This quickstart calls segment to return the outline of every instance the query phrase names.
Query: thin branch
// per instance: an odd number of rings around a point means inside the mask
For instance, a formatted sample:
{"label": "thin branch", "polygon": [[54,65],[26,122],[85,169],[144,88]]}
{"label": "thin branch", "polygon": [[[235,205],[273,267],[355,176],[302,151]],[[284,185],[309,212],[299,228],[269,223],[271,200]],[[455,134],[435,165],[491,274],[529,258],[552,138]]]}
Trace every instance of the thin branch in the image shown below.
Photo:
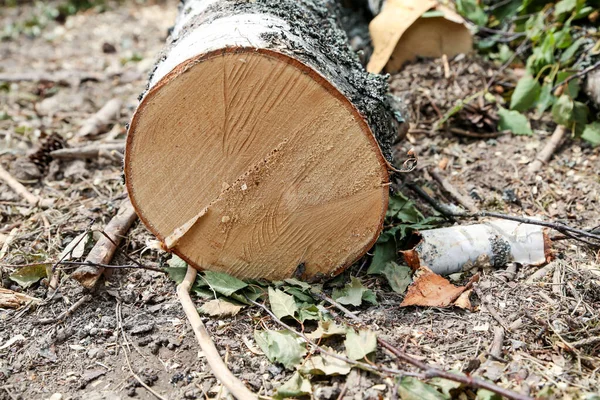
{"label": "thin branch", "polygon": [[532,174],[536,173],[544,164],[548,162],[554,153],[561,143],[567,131],[566,127],[562,125],[558,125],[549,140],[541,151],[537,155],[535,160],[530,163],[528,167],[528,172]]}
{"label": "thin branch", "polygon": [[575,74],[568,77],[564,80],[556,85],[552,88],[551,92],[553,92],[559,87],[565,85],[569,82],[574,79],[583,77],[596,69],[600,68],[600,61],[599,61],[594,64],[586,68]]}
{"label": "thin branch", "polygon": [[193,302],[190,296],[189,292],[196,278],[197,272],[194,268],[188,266],[186,275],[183,281],[177,286],[177,293],[183,309],[194,332],[199,345],[204,354],[213,374],[222,385],[227,388],[232,395],[239,399],[258,399],[258,396],[252,392],[237,378],[233,375],[221,357],[208,331],[200,318]]}
{"label": "thin branch", "polygon": [[127,354],[127,350],[121,345],[122,348],[124,353],[129,370],[133,377],[146,389],[157,398],[160,400],[167,400],[167,399],[155,391],[150,387],[133,371],[129,358]]}
{"label": "thin branch", "polygon": [[61,322],[65,319],[72,314],[85,303],[92,299],[92,295],[85,295],[70,307],[56,317],[52,318],[41,319],[36,322],[39,324],[49,324],[57,322]]}

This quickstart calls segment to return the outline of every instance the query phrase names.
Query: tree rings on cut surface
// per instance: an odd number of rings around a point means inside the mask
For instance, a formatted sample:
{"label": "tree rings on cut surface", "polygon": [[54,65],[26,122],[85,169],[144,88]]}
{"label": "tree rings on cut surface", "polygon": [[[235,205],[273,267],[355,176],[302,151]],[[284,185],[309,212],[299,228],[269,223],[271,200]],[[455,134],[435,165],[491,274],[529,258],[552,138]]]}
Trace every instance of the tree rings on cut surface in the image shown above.
{"label": "tree rings on cut surface", "polygon": [[126,150],[125,171],[129,195],[140,217],[161,242],[185,225],[173,245],[174,252],[196,267],[224,272],[246,278],[281,279],[299,274],[305,278],[334,274],[360,257],[373,245],[380,232],[388,201],[388,174],[385,161],[369,127],[350,101],[325,79],[306,65],[274,50],[239,49],[214,51],[180,65],[151,88],[136,111],[130,127]]}

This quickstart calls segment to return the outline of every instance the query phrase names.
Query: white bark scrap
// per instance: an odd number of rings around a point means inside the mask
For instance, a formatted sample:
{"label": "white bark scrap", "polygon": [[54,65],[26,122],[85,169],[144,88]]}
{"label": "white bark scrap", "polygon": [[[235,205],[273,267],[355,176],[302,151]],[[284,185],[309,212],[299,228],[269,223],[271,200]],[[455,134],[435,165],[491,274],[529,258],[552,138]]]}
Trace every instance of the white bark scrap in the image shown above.
{"label": "white bark scrap", "polygon": [[480,224],[465,226],[457,226],[423,231],[419,232],[421,240],[414,248],[403,252],[406,261],[411,268],[416,269],[423,265],[427,266],[434,272],[441,275],[447,275],[478,267],[501,267],[512,261],[525,265],[541,265],[549,261],[551,257],[550,247],[545,228],[539,226],[504,220],[491,220]]}

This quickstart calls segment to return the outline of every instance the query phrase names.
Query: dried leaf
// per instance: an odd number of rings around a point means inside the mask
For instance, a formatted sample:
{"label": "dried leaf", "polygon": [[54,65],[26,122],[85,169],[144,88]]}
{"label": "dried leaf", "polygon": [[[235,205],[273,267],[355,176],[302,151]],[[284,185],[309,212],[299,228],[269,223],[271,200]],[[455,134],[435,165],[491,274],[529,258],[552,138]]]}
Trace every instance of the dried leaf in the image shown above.
{"label": "dried leaf", "polygon": [[293,333],[287,330],[277,331],[270,330],[262,331],[255,330],[254,337],[257,344],[271,362],[277,362],[282,364],[286,369],[292,369],[300,363],[307,351],[303,341]]}
{"label": "dried leaf", "polygon": [[402,400],[448,400],[452,397],[443,394],[438,391],[432,386],[425,383],[413,377],[405,377],[407,376],[401,378],[398,386],[398,394]]}
{"label": "dried leaf", "polygon": [[319,321],[317,329],[312,332],[307,334],[308,338],[313,340],[317,339],[326,338],[336,335],[345,335],[348,329],[344,326],[338,325],[332,320],[326,321]]}
{"label": "dried leaf", "polygon": [[29,265],[18,269],[8,277],[13,281],[20,285],[23,288],[27,288],[37,282],[41,279],[47,277],[47,271],[46,264],[36,264],[32,265]]}
{"label": "dried leaf", "polygon": [[298,307],[295,302],[293,296],[289,295],[278,289],[274,289],[270,287],[268,289],[269,301],[271,305],[271,309],[277,318],[281,319],[287,317],[291,317],[293,318],[298,311]]}
{"label": "dried leaf", "polygon": [[386,278],[389,284],[393,291],[400,294],[404,293],[412,281],[412,271],[409,267],[405,266],[401,266],[393,262],[389,262],[386,266],[382,272]]}
{"label": "dried leaf", "polygon": [[277,389],[277,394],[276,392],[275,398],[281,398],[298,397],[306,395],[310,395],[312,392],[312,387],[309,379],[302,376],[299,372],[295,372],[290,379]]}
{"label": "dried leaf", "polygon": [[407,294],[400,306],[402,307],[413,306],[447,307],[453,303],[468,287],[462,286],[458,287],[452,284],[446,279],[434,273],[425,266],[420,266],[418,270],[415,272],[413,285],[409,286]]}
{"label": "dried leaf", "polygon": [[470,301],[470,296],[472,292],[472,289],[468,290],[467,290],[461,294],[460,295],[456,300],[454,303],[454,306],[472,311],[473,307]]}
{"label": "dried leaf", "polygon": [[[471,50],[473,42],[472,36],[462,17],[449,8],[433,0],[387,0],[381,13],[374,18],[369,26],[374,48],[374,52],[367,67],[368,72],[379,73],[385,68],[387,72],[394,72],[400,69],[405,62],[421,57],[439,58],[445,53],[449,58],[461,53],[467,53]],[[436,9],[436,13],[423,17],[426,12],[431,9]]]}
{"label": "dried leaf", "polygon": [[354,360],[361,360],[371,353],[375,352],[377,347],[377,340],[376,335],[373,331],[367,330],[359,330],[357,334],[354,330],[350,329],[347,333],[344,343],[347,357]]}
{"label": "dried leaf", "polygon": [[[353,366],[342,360],[326,354],[319,354],[311,357],[305,361],[305,362],[299,370],[301,373],[315,375],[325,375],[330,376],[347,375]],[[332,349],[324,346],[324,349],[332,353],[342,356],[342,354],[336,352]]]}
{"label": "dried leaf", "polygon": [[90,236],[88,232],[84,232],[74,238],[64,249],[59,256],[59,260],[67,261],[71,259],[79,258],[83,256],[86,246],[90,239]]}
{"label": "dried leaf", "polygon": [[234,304],[222,299],[215,299],[205,303],[200,307],[199,311],[210,316],[234,316],[245,306]]}

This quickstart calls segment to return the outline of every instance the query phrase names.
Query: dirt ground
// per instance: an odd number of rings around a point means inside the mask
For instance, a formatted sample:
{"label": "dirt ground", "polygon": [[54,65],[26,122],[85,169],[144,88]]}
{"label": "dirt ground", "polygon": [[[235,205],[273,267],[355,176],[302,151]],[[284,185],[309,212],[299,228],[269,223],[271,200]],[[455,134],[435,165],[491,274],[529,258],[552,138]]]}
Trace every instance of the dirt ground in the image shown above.
{"label": "dirt ground", "polygon": [[[55,207],[45,210],[30,206],[6,185],[0,182],[0,233],[7,235],[15,229],[15,237],[1,262],[2,286],[44,299],[39,306],[0,310],[0,399],[155,399],[154,395],[137,382],[132,371],[157,393],[168,399],[220,398],[222,389],[209,370],[175,294],[175,284],[162,272],[116,269],[86,303],[62,322],[40,323],[43,319],[55,317],[86,295],[77,282],[64,278],[57,295],[47,299],[47,280],[24,290],[7,278],[14,265],[57,260],[67,243],[90,227],[99,232],[112,217],[124,196],[120,161],[107,159],[61,161],[48,159],[41,173],[25,160],[46,136],[57,132],[73,146],[83,141],[74,137],[82,122],[114,97],[124,101],[120,116],[111,130],[89,140],[106,142],[123,139],[126,125],[178,9],[176,0],[161,2],[135,2],[109,3],[105,10],[90,9],[66,18],[65,22],[33,17],[46,15],[54,2],[27,4],[14,8],[2,7],[0,20],[5,28],[0,48],[0,73],[34,73],[38,80],[0,83],[0,164],[36,194],[57,199]],[[346,273],[359,276],[377,295],[379,306],[365,306],[356,310],[363,323],[419,359],[486,378],[508,388],[544,398],[594,398],[600,384],[600,340],[574,348],[571,343],[600,335],[600,254],[576,241],[554,241],[555,269],[532,284],[526,281],[539,267],[518,267],[514,273],[506,270],[483,270],[480,286],[484,301],[474,295],[475,311],[429,308],[398,308],[402,296],[392,293],[384,282],[367,274],[357,265]],[[459,100],[483,89],[496,69],[478,58],[460,57],[449,62],[449,78],[440,60],[418,63],[391,77],[392,90],[409,104],[411,124],[407,138],[396,147],[399,160],[413,146],[420,158],[417,170],[397,178],[397,188],[415,200],[428,216],[433,211],[405,185],[410,182],[417,183],[445,202],[452,203],[429,176],[428,169],[437,166],[452,184],[484,209],[519,215],[538,216],[584,228],[600,225],[600,150],[575,139],[568,139],[538,175],[528,176],[526,169],[554,129],[547,116],[532,116],[536,135],[528,137],[497,134],[486,121],[494,121],[493,107],[479,101],[452,118],[449,130],[433,131],[434,124]],[[273,326],[257,308],[247,308],[235,317],[220,319],[203,318],[231,370],[260,395],[270,396],[291,374],[254,352],[252,330],[262,324]],[[397,398],[392,380],[354,369],[347,377],[324,377],[312,382],[315,399]],[[125,264],[124,252],[150,266],[163,265],[166,256],[146,246],[154,237],[136,221],[112,263]],[[497,359],[488,354],[496,326],[506,325],[501,357]],[[514,71],[508,70],[492,85],[497,98],[514,83]],[[38,79],[40,73],[64,74],[65,79],[54,83]],[[390,366],[398,366],[388,354],[380,350],[375,361]],[[486,137],[464,137],[464,132],[486,133]],[[10,346],[2,346],[17,335],[24,337]]]}

